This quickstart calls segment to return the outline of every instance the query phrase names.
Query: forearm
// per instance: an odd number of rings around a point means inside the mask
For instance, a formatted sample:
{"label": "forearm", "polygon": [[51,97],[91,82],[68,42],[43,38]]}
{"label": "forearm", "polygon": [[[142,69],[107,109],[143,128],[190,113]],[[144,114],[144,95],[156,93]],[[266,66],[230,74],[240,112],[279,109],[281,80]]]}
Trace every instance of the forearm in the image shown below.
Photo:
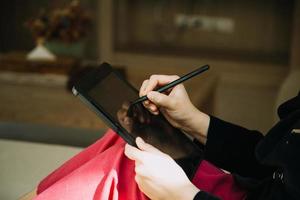
{"label": "forearm", "polygon": [[245,176],[249,177],[258,178],[262,178],[270,172],[271,174],[272,169],[264,166],[259,163],[255,155],[256,146],[264,137],[260,132],[256,131],[249,130],[245,128],[229,123],[214,117],[210,117],[210,123],[207,136],[207,142],[205,148],[205,159],[213,163],[217,166],[234,173]]}

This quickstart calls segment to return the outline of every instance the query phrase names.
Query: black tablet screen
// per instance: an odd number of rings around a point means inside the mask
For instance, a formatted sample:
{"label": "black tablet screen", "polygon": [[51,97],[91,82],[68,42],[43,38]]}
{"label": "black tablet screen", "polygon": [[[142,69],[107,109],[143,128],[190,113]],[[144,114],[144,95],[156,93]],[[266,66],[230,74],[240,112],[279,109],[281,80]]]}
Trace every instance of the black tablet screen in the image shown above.
{"label": "black tablet screen", "polygon": [[135,106],[129,107],[130,103],[138,98],[138,92],[124,80],[119,78],[114,72],[109,73],[95,84],[87,93],[94,104],[100,107],[117,123],[125,129],[134,137],[140,136],[147,142],[174,158],[180,158],[195,154],[198,149],[190,139],[179,130],[171,126],[162,115],[152,115],[148,110],[144,108],[142,104],[136,104]]}

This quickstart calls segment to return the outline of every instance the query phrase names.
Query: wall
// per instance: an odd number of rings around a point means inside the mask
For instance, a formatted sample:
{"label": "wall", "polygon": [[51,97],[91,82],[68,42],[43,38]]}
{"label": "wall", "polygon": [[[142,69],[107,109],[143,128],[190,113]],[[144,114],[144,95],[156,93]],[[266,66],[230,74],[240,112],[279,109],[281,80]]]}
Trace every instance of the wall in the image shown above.
{"label": "wall", "polygon": [[[300,5],[300,1],[297,1],[297,3],[294,10],[294,26],[292,34],[291,56],[290,62],[290,66],[291,66],[287,76],[280,88],[276,104],[277,106],[281,104],[280,103],[285,101],[293,97],[298,93],[300,92],[300,55]],[[279,120],[277,116],[274,116],[275,120]]]}
{"label": "wall", "polygon": [[[117,49],[154,54],[175,54],[179,56],[210,57],[228,59],[229,57],[234,59],[261,60],[273,60],[276,62],[286,62],[290,47],[291,31],[293,12],[293,1],[270,0],[264,1],[254,0],[249,2],[235,0],[223,1],[218,0],[214,1],[174,1],[170,2],[162,1],[144,1],[129,0],[125,1],[117,1],[115,12],[115,40],[114,44]],[[180,28],[176,26],[175,21],[176,17],[183,14],[186,16],[195,16],[220,17],[232,20],[234,24],[233,32],[219,32],[213,29],[210,30],[198,28]]]}
{"label": "wall", "polygon": [[[126,66],[131,75],[138,69],[144,73],[137,74],[134,80],[146,78],[149,72],[164,73],[169,72],[177,74],[189,71],[199,65],[209,63],[212,68],[209,73],[214,77],[212,81],[209,81],[211,86],[207,88],[212,92],[205,92],[205,94],[197,99],[199,108],[209,102],[212,106],[211,112],[215,115],[229,121],[237,123],[249,128],[256,129],[266,132],[275,122],[274,116],[276,112],[276,108],[277,96],[280,88],[288,73],[290,67],[291,47],[293,43],[291,39],[291,31],[284,33],[288,35],[276,44],[260,42],[262,38],[266,38],[273,37],[272,31],[264,33],[265,35],[259,35],[251,40],[247,40],[247,33],[237,40],[244,40],[242,47],[246,44],[252,45],[258,50],[263,47],[272,51],[272,46],[279,50],[282,44],[288,54],[283,62],[271,61],[264,61],[257,59],[247,60],[234,56],[217,59],[213,56],[203,57],[194,57],[181,56],[177,54],[159,53],[152,52],[134,51],[129,51],[116,48],[114,35],[116,30],[113,25],[116,20],[112,3],[106,0],[100,1],[101,19],[101,24],[99,24],[101,31],[99,42],[101,59],[110,62],[114,64]],[[266,18],[276,20],[276,12],[268,12],[264,13],[264,5],[268,5],[272,7],[272,1],[262,2],[254,1],[261,6],[257,12],[265,15],[262,19]],[[260,31],[256,24],[262,24],[256,19],[252,19],[252,15],[246,5],[242,9],[245,13],[245,20],[249,22],[249,26],[253,27],[254,31]],[[192,89],[193,93],[202,93],[203,87],[199,81],[199,85],[194,84]],[[148,27],[142,21],[149,21],[146,16],[137,19],[140,25],[144,27],[146,31]],[[288,20],[283,20],[282,23],[291,23],[292,19]],[[264,25],[270,25],[268,30],[272,30],[273,23]],[[124,35],[129,34],[125,30]]]}

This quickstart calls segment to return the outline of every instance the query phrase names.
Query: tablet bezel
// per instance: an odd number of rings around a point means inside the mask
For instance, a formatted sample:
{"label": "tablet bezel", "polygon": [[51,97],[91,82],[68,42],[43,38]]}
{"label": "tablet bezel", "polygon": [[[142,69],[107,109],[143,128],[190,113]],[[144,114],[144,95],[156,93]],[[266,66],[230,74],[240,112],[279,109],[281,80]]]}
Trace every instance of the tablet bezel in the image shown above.
{"label": "tablet bezel", "polygon": [[106,112],[104,108],[93,100],[88,93],[95,85],[95,84],[100,83],[103,79],[105,77],[112,73],[115,75],[124,82],[124,83],[135,91],[138,92],[132,85],[128,84],[128,82],[117,73],[115,72],[111,66],[107,63],[102,63],[99,68],[95,68],[93,73],[88,73],[84,76],[77,82],[75,83],[73,88],[72,90],[74,95],[79,97],[84,103],[102,119],[115,131],[129,144],[135,146],[136,146],[135,139],[130,133],[117,122],[114,119],[108,112]]}

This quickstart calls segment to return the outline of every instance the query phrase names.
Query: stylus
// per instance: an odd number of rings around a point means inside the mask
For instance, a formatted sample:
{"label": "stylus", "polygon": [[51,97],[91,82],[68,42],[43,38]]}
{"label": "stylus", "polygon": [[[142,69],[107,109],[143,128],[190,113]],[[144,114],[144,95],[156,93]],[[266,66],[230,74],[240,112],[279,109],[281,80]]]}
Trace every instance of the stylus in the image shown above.
{"label": "stylus", "polygon": [[[179,78],[164,86],[154,91],[160,92],[161,93],[166,91],[179,84],[184,82],[184,81],[188,80],[193,77],[204,72],[209,69],[209,65],[205,65]],[[148,100],[148,97],[146,95],[137,99],[133,102],[130,104],[132,105],[143,102],[143,101]]]}

